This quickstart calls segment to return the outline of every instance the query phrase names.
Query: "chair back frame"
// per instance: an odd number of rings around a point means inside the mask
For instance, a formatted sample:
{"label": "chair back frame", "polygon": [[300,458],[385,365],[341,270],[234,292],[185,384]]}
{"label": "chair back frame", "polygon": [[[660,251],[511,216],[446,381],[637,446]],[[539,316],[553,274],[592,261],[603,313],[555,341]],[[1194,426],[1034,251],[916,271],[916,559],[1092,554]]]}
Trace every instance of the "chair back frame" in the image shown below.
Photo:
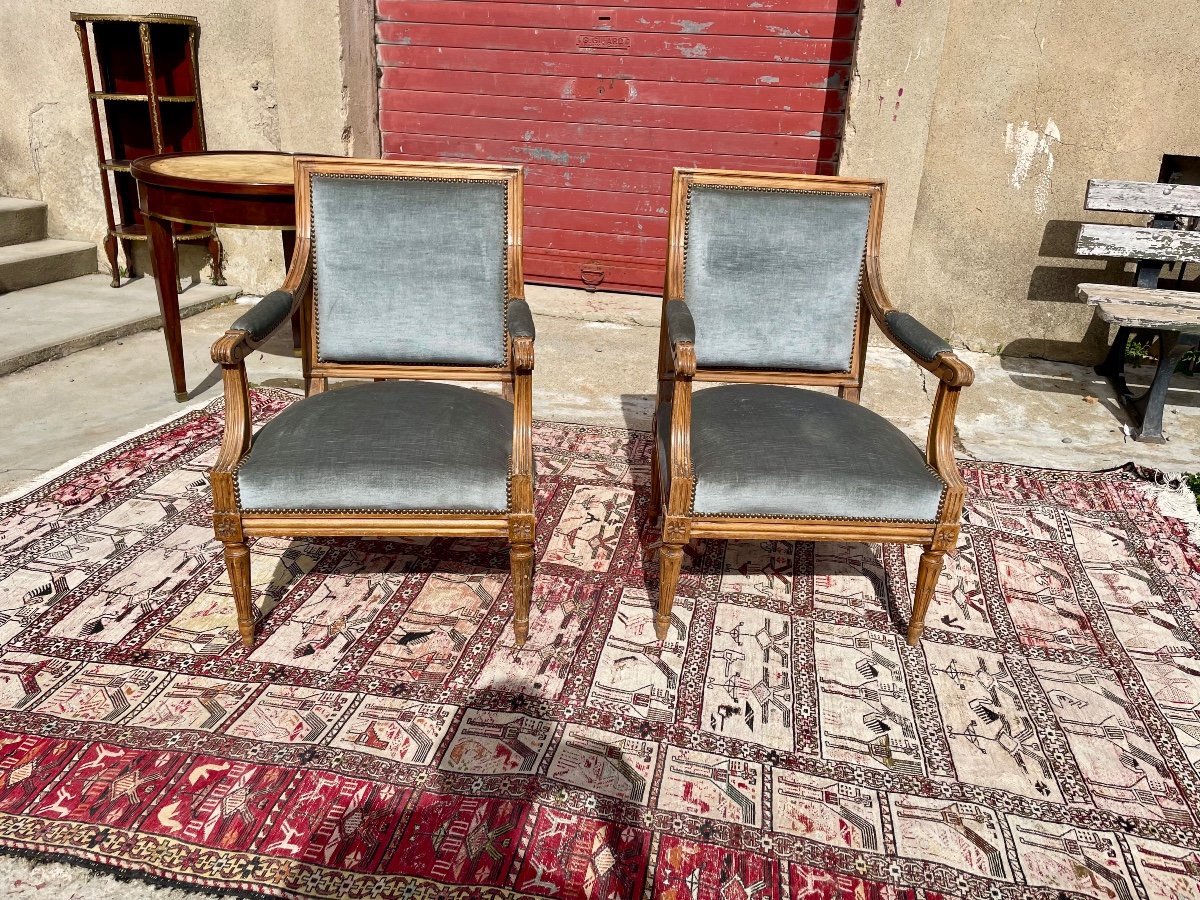
{"label": "chair back frame", "polygon": [[[863,265],[865,269],[871,256],[878,254],[882,222],[885,182],[855,178],[681,168],[676,168],[673,175],[668,237],[667,263],[665,277],[664,300],[687,300],[684,288],[684,272],[688,211],[688,192],[692,185],[847,194],[868,196],[871,200]],[[834,372],[756,368],[697,368],[694,380],[704,382],[767,383],[837,387],[841,395],[857,396],[862,384],[870,316],[861,288],[855,319],[850,368],[841,372]]]}
{"label": "chair back frame", "polygon": [[[299,266],[313,272],[312,176],[325,174],[439,180],[499,182],[505,184],[507,192],[507,272],[506,301],[524,298],[522,239],[523,221],[523,170],[520,166],[477,163],[406,163],[401,170],[394,161],[345,159],[319,156],[296,156],[295,163],[297,242],[288,281],[293,282],[293,271]],[[315,292],[309,289],[302,301],[302,356],[306,387],[310,394],[325,390],[328,378],[438,380],[512,382],[512,342],[506,331],[506,361],[500,366],[365,364],[329,362],[318,359]]]}

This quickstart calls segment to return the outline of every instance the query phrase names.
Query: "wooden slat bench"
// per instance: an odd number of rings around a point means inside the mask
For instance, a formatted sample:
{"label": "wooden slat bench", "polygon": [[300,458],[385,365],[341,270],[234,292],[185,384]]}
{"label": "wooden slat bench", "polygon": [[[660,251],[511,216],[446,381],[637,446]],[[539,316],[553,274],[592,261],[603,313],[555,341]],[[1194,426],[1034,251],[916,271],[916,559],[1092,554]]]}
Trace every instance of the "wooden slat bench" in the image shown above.
{"label": "wooden slat bench", "polygon": [[[1081,227],[1076,248],[1078,255],[1112,257],[1138,260],[1135,286],[1080,284],[1076,292],[1080,299],[1096,307],[1100,318],[1119,327],[1109,354],[1096,371],[1111,381],[1124,408],[1134,422],[1136,440],[1162,443],[1162,417],[1170,379],[1184,353],[1200,344],[1200,293],[1156,288],[1164,264],[1200,262],[1200,232],[1180,229],[1184,218],[1200,217],[1200,186],[1092,180],[1088,185],[1085,208],[1090,211],[1112,211],[1154,215],[1149,227],[1085,224]],[[1159,362],[1150,387],[1138,397],[1132,394],[1125,380],[1125,358],[1128,341],[1135,332],[1150,332],[1159,339]]]}

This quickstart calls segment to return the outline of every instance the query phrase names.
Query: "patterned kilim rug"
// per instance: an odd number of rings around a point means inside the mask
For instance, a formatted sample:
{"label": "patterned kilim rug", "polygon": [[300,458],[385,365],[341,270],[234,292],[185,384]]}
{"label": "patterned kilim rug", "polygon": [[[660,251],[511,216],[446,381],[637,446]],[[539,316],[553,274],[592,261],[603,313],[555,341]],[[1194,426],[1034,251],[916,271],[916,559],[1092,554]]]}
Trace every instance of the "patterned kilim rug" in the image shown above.
{"label": "patterned kilim rug", "polygon": [[[80,861],[108,871],[268,896],[362,898],[556,897],[697,900],[848,898],[1177,898],[1200,892],[1200,549],[1165,492],[1127,471],[1090,474],[964,463],[971,494],[962,544],[943,578],[922,647],[907,649],[897,632],[909,609],[916,554],[896,546],[710,542],[690,547],[669,640],[653,639],[654,535],[644,529],[649,435],[621,430],[543,423],[536,426],[540,514],[534,629],[523,651],[512,648],[505,548],[494,541],[259,540],[253,547],[257,601],[268,611],[254,651],[239,644],[219,546],[212,541],[205,470],[214,458],[222,422],[217,403],[109,449],[0,508],[0,845],[14,852]],[[255,392],[260,422],[292,402],[282,391]]]}

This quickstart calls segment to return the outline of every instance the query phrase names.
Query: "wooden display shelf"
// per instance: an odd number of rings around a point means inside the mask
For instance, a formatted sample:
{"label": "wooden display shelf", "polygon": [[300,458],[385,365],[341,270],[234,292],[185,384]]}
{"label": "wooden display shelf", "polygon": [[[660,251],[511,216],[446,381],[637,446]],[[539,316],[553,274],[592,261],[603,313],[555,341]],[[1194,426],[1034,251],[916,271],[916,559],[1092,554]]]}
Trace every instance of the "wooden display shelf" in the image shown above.
{"label": "wooden display shelf", "polygon": [[[88,96],[92,99],[110,101],[124,101],[149,102],[150,96],[146,94],[102,92],[90,92]],[[195,102],[197,98],[193,95],[180,95],[176,96],[164,95],[157,95],[157,101],[162,102]]]}
{"label": "wooden display shelf", "polygon": [[[174,222],[173,235],[176,241],[182,240],[186,241],[207,239],[214,235],[215,226],[201,226]],[[148,235],[144,225],[140,223],[115,225],[114,230],[119,240],[146,240]]]}
{"label": "wooden display shelf", "polygon": [[[81,46],[108,225],[105,246],[115,288],[121,284],[117,244],[122,248],[128,273],[134,274],[131,241],[146,239],[146,231],[139,208],[136,184],[130,172],[131,161],[146,155],[207,150],[198,69],[198,21],[190,16],[158,14],[128,16],[71,12]],[[220,249],[214,226],[197,225],[170,229],[175,240],[208,240],[216,282],[222,283]]]}

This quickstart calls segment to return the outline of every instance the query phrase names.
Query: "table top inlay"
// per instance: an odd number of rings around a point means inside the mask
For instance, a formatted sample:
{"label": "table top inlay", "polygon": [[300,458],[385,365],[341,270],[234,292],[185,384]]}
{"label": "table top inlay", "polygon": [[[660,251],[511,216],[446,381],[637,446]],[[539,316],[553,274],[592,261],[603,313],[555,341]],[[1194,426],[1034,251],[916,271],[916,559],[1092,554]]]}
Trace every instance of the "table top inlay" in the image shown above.
{"label": "table top inlay", "polygon": [[265,152],[261,153],[224,153],[211,151],[206,153],[164,157],[153,161],[147,166],[151,171],[164,175],[200,181],[233,182],[248,184],[264,184],[291,185],[293,181],[293,158],[291,154]]}

